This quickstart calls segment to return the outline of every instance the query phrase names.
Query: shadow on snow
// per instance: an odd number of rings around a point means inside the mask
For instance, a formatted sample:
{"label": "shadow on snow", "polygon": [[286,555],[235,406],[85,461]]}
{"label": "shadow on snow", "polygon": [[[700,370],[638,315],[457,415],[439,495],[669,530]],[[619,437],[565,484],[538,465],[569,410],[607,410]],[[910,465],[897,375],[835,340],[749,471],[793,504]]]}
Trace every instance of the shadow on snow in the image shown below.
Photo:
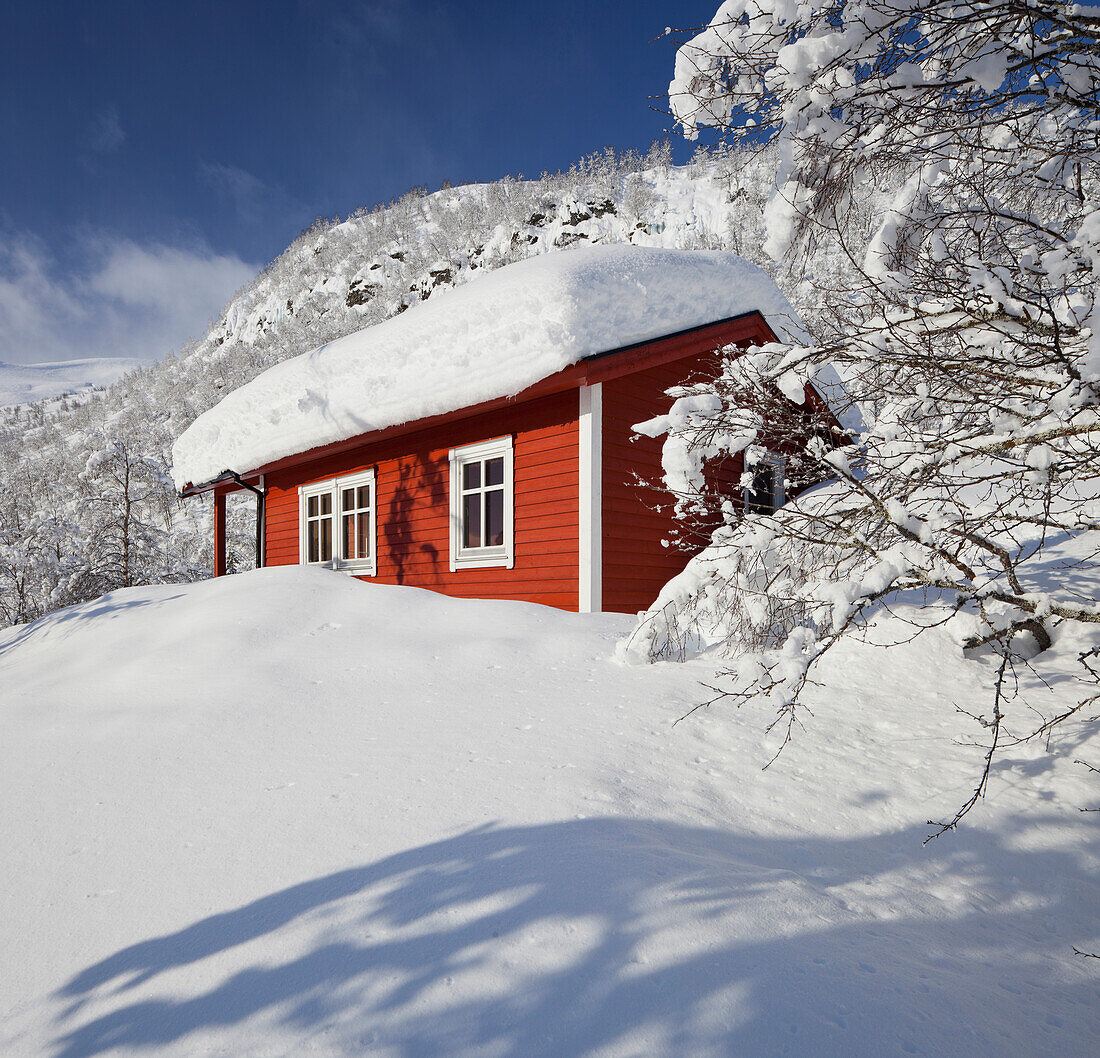
{"label": "shadow on snow", "polygon": [[[57,1058],[84,1058],[116,1048],[156,1048],[263,1014],[292,1036],[327,1029],[326,1043],[356,1055],[373,1044],[403,1058],[466,1054],[574,1056],[617,1045],[630,1053],[703,1054],[811,1053],[821,1055],[1049,1053],[1100,1031],[1092,960],[1072,960],[1070,944],[1088,942],[1100,887],[1075,853],[1021,849],[1015,839],[969,830],[920,850],[923,828],[847,840],[765,838],[666,822],[594,819],[521,827],[486,827],[294,886],[118,952],[82,971],[63,987]],[[278,941],[236,954],[235,970],[210,966],[201,985],[192,974],[183,996],[165,979],[158,998],[137,998],[132,990],[170,972],[294,928],[308,929],[307,945]],[[451,988],[465,974],[481,975],[479,988]],[[89,1002],[106,1012],[77,1025]],[[939,898],[921,884],[937,877]],[[1094,835],[1081,821],[1082,846]],[[1020,827],[1044,824],[1031,816]]]}
{"label": "shadow on snow", "polygon": [[0,630],[0,658],[26,644],[41,641],[48,641],[58,634],[64,635],[87,623],[100,622],[120,616],[125,612],[141,608],[158,608],[182,597],[182,593],[154,598],[123,598],[119,593],[135,589],[119,589],[87,602],[75,604],[45,615],[30,623]]}

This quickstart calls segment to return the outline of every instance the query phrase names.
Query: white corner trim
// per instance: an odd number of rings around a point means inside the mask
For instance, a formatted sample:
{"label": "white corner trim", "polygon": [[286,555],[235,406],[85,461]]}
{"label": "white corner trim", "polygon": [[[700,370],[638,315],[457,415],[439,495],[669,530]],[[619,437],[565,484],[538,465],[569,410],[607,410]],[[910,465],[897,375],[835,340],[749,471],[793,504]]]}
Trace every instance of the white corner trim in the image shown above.
{"label": "white corner trim", "polygon": [[578,607],[580,612],[600,612],[602,608],[602,384],[582,385],[579,390],[579,418],[578,422],[579,458],[579,589]]}
{"label": "white corner trim", "polygon": [[265,475],[260,475],[257,484],[263,497],[257,497],[257,502],[262,504],[260,522],[259,553],[257,557],[257,569],[266,567],[267,547],[267,498],[266,479]]}

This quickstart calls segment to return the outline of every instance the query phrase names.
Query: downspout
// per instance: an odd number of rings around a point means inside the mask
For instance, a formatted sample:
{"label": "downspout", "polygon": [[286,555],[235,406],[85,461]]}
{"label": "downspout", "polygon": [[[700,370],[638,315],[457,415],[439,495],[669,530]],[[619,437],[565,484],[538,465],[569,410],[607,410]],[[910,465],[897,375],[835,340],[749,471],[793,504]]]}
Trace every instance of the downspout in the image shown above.
{"label": "downspout", "polygon": [[257,497],[255,541],[256,568],[263,568],[263,545],[266,489],[263,487],[264,479],[260,477],[261,487],[257,487],[245,482],[237,472],[232,471],[228,473],[238,485],[254,493]]}

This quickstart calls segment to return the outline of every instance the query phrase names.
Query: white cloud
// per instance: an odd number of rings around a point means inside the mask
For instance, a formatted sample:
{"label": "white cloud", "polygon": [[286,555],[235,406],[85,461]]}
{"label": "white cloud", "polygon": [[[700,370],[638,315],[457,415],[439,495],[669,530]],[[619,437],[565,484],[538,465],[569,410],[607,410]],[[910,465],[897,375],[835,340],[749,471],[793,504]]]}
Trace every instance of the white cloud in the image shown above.
{"label": "white cloud", "polygon": [[110,235],[82,239],[85,266],[76,273],[65,273],[39,240],[25,234],[0,234],[0,361],[24,364],[92,356],[122,356],[154,359],[182,346],[188,338],[200,336],[232,295],[255,275],[259,268],[233,255],[219,255],[203,247],[175,247],[157,244],[142,245]]}
{"label": "white cloud", "polygon": [[255,274],[256,269],[237,258],[162,246],[143,247],[131,242],[113,243],[88,282],[89,289],[127,306],[148,308],[169,316],[191,317],[195,308],[220,309],[229,295]]}
{"label": "white cloud", "polygon": [[[81,317],[81,306],[65,288],[57,286],[48,272],[48,259],[41,244],[28,237],[5,239],[0,246],[0,319],[4,320],[0,333],[0,360],[25,363],[50,358],[35,355],[34,350],[57,350],[67,346],[66,321]],[[81,354],[75,351],[60,358],[67,359]],[[20,355],[24,344],[31,346],[26,351],[29,355]]]}
{"label": "white cloud", "polygon": [[241,168],[226,164],[201,162],[199,168],[200,176],[232,200],[238,212],[245,214],[254,212],[259,204],[272,194],[272,189],[255,175]]}
{"label": "white cloud", "polygon": [[422,45],[428,35],[424,27],[430,27],[437,35],[450,13],[450,7],[435,0],[355,0],[339,5],[319,3],[315,0],[302,0],[302,5],[313,21],[325,29],[328,42],[346,62],[378,61],[385,57],[387,50],[400,43],[415,40]]}

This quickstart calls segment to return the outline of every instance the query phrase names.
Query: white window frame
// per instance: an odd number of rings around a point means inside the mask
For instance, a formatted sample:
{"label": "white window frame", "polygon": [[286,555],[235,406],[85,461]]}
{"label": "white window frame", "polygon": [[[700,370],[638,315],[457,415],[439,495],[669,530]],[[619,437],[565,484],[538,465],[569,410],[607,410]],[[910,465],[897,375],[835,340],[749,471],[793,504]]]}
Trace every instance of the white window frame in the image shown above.
{"label": "white window frame", "polygon": [[[341,571],[354,576],[375,576],[377,571],[377,531],[376,476],[374,468],[363,472],[312,483],[299,487],[300,564],[317,566]],[[343,539],[343,527],[342,490],[350,488],[359,488],[367,485],[370,491],[370,556],[363,559],[346,559],[342,557]],[[310,497],[328,494],[332,497],[332,515],[333,523],[332,536],[333,552],[331,561],[308,563],[307,502]]]}
{"label": "white window frame", "polygon": [[[514,568],[514,491],[513,442],[510,434],[496,439],[450,449],[449,454],[450,480],[449,556],[450,570],[497,567]],[[464,464],[502,457],[504,461],[504,544],[490,547],[468,548],[462,547],[462,469]]]}
{"label": "white window frame", "polygon": [[337,527],[336,523],[337,509],[334,493],[334,478],[327,481],[313,483],[299,487],[299,534],[300,550],[299,561],[301,565],[311,565],[323,568],[332,568],[333,560],[310,562],[308,556],[308,531],[307,508],[308,500],[313,497],[320,497],[327,494],[333,499],[331,511],[333,556],[335,556],[337,543]]}
{"label": "white window frame", "polygon": [[[336,541],[335,554],[336,568],[357,575],[375,576],[377,566],[377,540],[376,476],[373,469],[335,479]],[[357,489],[365,486],[369,489],[369,554],[367,558],[349,559],[343,557],[343,521],[342,494],[345,489]]]}

